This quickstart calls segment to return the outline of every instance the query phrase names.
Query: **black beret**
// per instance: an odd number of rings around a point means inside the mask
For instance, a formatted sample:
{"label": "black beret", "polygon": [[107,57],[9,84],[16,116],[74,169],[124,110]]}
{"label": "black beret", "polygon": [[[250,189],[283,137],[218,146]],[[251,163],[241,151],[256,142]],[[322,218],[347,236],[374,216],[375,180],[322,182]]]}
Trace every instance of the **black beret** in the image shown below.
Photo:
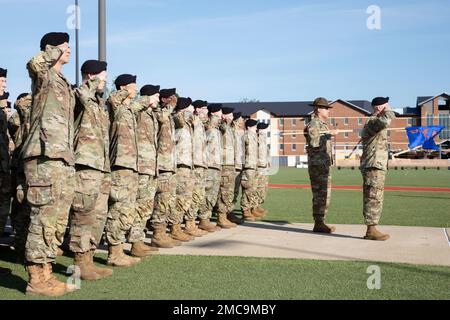
{"label": "black beret", "polygon": [[160,92],[160,86],[158,85],[144,85],[140,90],[140,95],[143,96],[151,96]]}
{"label": "black beret", "polygon": [[236,112],[238,113],[233,113],[233,119],[236,120],[242,117],[242,113],[240,112]]}
{"label": "black beret", "polygon": [[193,106],[196,108],[202,108],[207,106],[208,105],[207,101],[199,100],[197,100],[193,102]]}
{"label": "black beret", "polygon": [[259,122],[257,125],[257,129],[259,130],[263,130],[268,128],[269,124],[267,123]]}
{"label": "black beret", "polygon": [[208,109],[209,113],[214,113],[219,111],[222,110],[222,104],[217,103],[215,104],[210,104],[208,105]]}
{"label": "black beret", "polygon": [[5,100],[9,98],[9,93],[8,92],[4,92],[4,94],[0,96],[0,100]]}
{"label": "black beret", "polygon": [[177,111],[182,110],[188,107],[192,104],[192,100],[191,98],[179,97],[177,101],[176,109]]}
{"label": "black beret", "polygon": [[24,92],[26,93],[21,93],[17,98],[16,100],[20,100],[20,99],[25,97],[30,94],[28,93]]}
{"label": "black beret", "polygon": [[389,97],[377,97],[372,100],[372,106],[375,106],[382,105],[388,102],[389,101]]}
{"label": "black beret", "polygon": [[5,77],[6,79],[7,75],[7,69],[0,68],[0,77]]}
{"label": "black beret", "polygon": [[102,72],[107,70],[107,63],[103,61],[95,60],[86,60],[81,67],[81,72],[84,74],[98,74]]}
{"label": "black beret", "polygon": [[234,108],[228,107],[223,107],[222,110],[222,114],[227,115],[227,114],[231,114],[234,110]]}
{"label": "black beret", "polygon": [[245,124],[247,128],[250,127],[256,126],[259,123],[256,120],[252,119],[247,119],[245,123]]}
{"label": "black beret", "polygon": [[170,89],[161,89],[160,92],[160,97],[163,98],[168,98],[174,95],[176,95],[176,88],[172,88]]}
{"label": "black beret", "polygon": [[137,79],[136,75],[126,74],[122,74],[117,77],[114,83],[116,85],[116,89],[119,90],[120,88],[120,86],[125,86],[132,83],[136,83],[136,79]]}
{"label": "black beret", "polygon": [[52,33],[48,33],[43,36],[40,42],[40,47],[41,51],[45,51],[46,44],[47,45],[57,46],[69,41],[69,34],[64,32],[50,32]]}

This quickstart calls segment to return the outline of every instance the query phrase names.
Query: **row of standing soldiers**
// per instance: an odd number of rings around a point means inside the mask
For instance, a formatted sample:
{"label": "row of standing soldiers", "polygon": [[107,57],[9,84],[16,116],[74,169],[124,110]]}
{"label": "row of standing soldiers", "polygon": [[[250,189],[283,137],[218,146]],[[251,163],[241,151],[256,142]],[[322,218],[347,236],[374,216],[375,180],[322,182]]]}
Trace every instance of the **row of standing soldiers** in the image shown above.
{"label": "row of standing soldiers", "polygon": [[[106,99],[104,92],[107,76],[107,62],[87,60],[81,68],[83,84],[74,89],[60,70],[70,59],[69,35],[65,33],[48,33],[41,40],[41,51],[28,62],[27,67],[32,83],[32,93],[18,96],[16,104],[17,113],[8,120],[3,112],[1,118],[1,156],[0,179],[1,186],[0,229],[4,230],[13,192],[11,221],[15,232],[15,248],[19,260],[25,262],[29,277],[26,294],[59,296],[76,290],[76,286],[58,281],[52,273],[52,265],[61,248],[68,223],[70,224],[70,250],[75,254],[74,263],[79,269],[81,279],[95,280],[112,275],[112,269],[97,266],[93,262],[94,253],[104,235],[108,245],[108,266],[130,266],[139,262],[141,258],[155,253],[159,247],[170,248],[223,228],[231,228],[244,221],[252,221],[265,215],[266,211],[261,206],[266,196],[267,186],[266,170],[270,166],[267,147],[267,124],[244,118],[231,108],[178,96],[175,89],[161,89],[154,85],[144,85],[137,98],[136,76],[124,73],[115,79],[116,90]],[[242,186],[242,219],[232,214]],[[144,243],[147,228],[153,230],[150,247]],[[125,253],[122,245],[126,242],[132,243],[130,255]],[[12,153],[8,151],[10,136],[16,147]],[[210,221],[214,211],[217,215],[217,225]],[[5,92],[0,92],[3,98],[7,97]]]}

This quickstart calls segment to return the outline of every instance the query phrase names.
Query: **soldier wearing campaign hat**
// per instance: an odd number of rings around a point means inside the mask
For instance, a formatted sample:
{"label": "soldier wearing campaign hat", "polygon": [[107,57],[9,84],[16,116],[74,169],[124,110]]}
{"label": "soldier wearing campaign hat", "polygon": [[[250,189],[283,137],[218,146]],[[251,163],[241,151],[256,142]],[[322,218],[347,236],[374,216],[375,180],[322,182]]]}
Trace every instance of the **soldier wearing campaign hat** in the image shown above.
{"label": "soldier wearing campaign hat", "polygon": [[331,233],[335,231],[335,227],[329,226],[324,223],[329,209],[331,190],[331,175],[330,168],[333,162],[332,153],[332,136],[336,134],[336,131],[330,131],[328,127],[329,112],[332,107],[326,98],[318,97],[311,105],[314,110],[311,120],[305,128],[304,133],[307,145],[306,147],[308,158],[308,170],[310,178],[313,197],[312,202],[312,207],[314,222],[314,227],[312,231],[322,233]]}
{"label": "soldier wearing campaign hat", "polygon": [[367,121],[361,133],[361,139],[363,147],[363,153],[360,162],[360,168],[363,178],[363,211],[364,221],[367,228],[365,239],[383,241],[388,239],[390,235],[381,233],[376,227],[379,223],[381,217],[384,195],[384,185],[387,168],[388,158],[388,147],[387,130],[391,122],[395,118],[395,114],[391,109],[389,105],[389,97],[377,97],[372,100],[372,104],[374,111]]}
{"label": "soldier wearing campaign hat", "polygon": [[95,60],[86,60],[81,67],[82,83],[79,88],[75,89],[75,94],[77,101],[75,109],[75,133],[74,144],[76,176],[75,193],[70,232],[70,248],[74,255],[74,264],[79,267],[81,280],[97,280],[112,275],[111,269],[97,267],[93,262],[94,253],[100,242],[106,222],[108,211],[108,201],[111,183],[111,171],[109,155],[109,118],[103,95],[107,79],[107,62]]}

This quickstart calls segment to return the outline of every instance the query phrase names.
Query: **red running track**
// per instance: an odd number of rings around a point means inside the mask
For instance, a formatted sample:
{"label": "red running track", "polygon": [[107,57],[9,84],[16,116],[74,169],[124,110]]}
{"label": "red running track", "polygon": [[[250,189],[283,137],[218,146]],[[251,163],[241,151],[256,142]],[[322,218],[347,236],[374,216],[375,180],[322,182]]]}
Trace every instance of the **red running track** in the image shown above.
{"label": "red running track", "polygon": [[[450,192],[450,188],[444,188],[422,187],[410,187],[390,186],[386,186],[384,191],[403,191],[426,192]],[[306,189],[310,188],[310,185],[300,184],[269,184],[269,188],[278,189]],[[362,186],[332,186],[332,189],[345,190],[362,190]]]}

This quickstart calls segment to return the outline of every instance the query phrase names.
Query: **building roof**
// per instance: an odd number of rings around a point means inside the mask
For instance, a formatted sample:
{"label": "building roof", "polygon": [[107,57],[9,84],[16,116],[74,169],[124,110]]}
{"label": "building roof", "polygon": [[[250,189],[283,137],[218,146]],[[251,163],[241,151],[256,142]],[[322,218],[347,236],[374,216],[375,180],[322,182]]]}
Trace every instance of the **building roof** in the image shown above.
{"label": "building roof", "polygon": [[[223,103],[224,106],[235,108],[235,112],[241,112],[245,116],[249,116],[260,110],[265,110],[278,117],[304,117],[310,115],[314,109],[310,105],[314,101],[296,101],[292,102],[270,102],[228,103]],[[352,107],[361,111],[367,114],[371,114],[373,110],[370,102],[365,100],[349,100],[349,101],[338,99],[341,101]],[[333,102],[339,101],[337,100]]]}
{"label": "building roof", "polygon": [[448,100],[450,97],[450,95],[448,93],[444,92],[440,94],[435,96],[427,96],[417,97],[417,106],[420,106],[430,101],[435,99],[435,98],[443,96],[447,98]]}

